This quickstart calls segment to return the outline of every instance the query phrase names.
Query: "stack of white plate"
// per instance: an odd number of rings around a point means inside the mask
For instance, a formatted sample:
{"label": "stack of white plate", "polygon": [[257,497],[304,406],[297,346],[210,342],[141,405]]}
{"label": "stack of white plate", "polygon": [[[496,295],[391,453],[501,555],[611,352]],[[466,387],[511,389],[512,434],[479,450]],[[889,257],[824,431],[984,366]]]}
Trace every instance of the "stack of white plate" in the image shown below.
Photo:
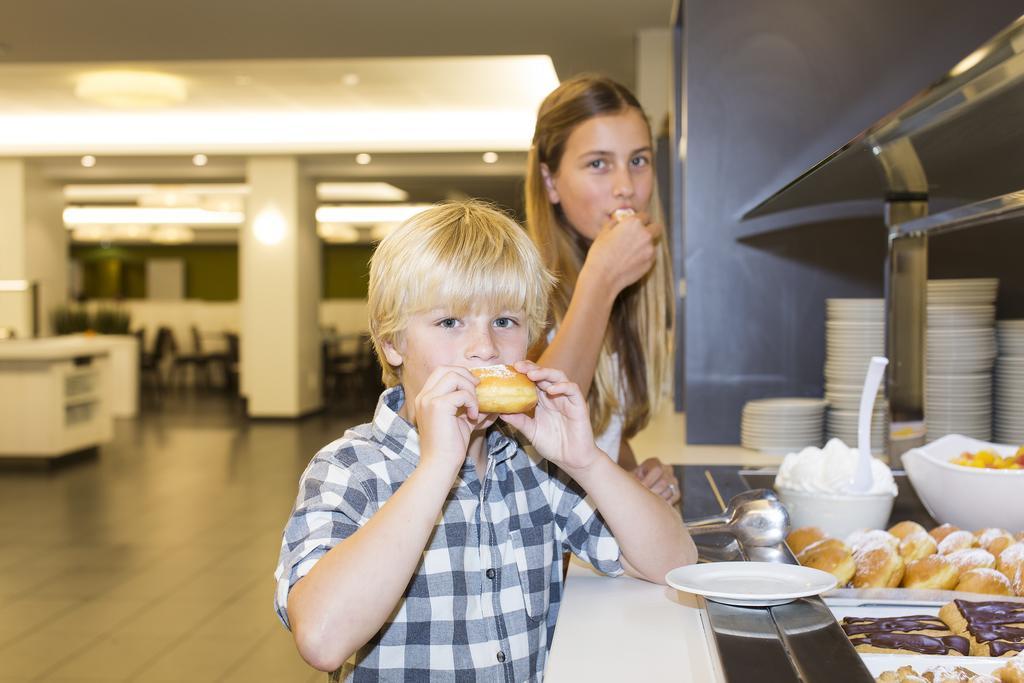
{"label": "stack of white plate", "polygon": [[998,353],[995,368],[994,439],[1001,443],[1024,444],[1024,320],[999,320],[997,324],[997,339]]}
{"label": "stack of white plate", "polygon": [[773,398],[749,401],[744,405],[741,422],[741,442],[744,447],[772,454],[782,455],[801,450],[806,446],[823,446],[823,426],[826,400],[813,398]]}
{"label": "stack of white plate", "polygon": [[[885,356],[884,339],[884,299],[826,299],[826,332],[825,397],[829,404],[829,411],[826,423],[827,438],[839,438],[852,447],[856,447],[857,441],[856,423],[861,392],[871,356]],[[886,450],[888,435],[888,406],[884,399],[881,387],[874,406],[872,421],[872,452],[882,452]]]}
{"label": "stack of white plate", "polygon": [[929,442],[947,434],[957,433],[983,440],[990,440],[992,436],[992,366],[996,356],[996,339],[994,323],[998,279],[994,278],[931,280],[927,282],[928,324],[926,340],[925,413]]}

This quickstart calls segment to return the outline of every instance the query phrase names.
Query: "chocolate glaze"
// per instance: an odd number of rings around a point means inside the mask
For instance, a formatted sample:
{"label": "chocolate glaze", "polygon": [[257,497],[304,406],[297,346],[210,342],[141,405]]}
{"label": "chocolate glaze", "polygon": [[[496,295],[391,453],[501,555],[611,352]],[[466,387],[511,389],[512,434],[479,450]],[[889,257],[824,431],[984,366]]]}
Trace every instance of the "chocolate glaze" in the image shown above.
{"label": "chocolate glaze", "polygon": [[966,619],[968,632],[980,643],[988,643],[991,656],[999,656],[1011,652],[1024,651],[1024,603],[995,601],[983,602],[973,602],[958,599],[954,601],[957,608]]}
{"label": "chocolate glaze", "polygon": [[948,626],[937,617],[926,615],[907,615],[909,616],[872,618],[868,617],[845,617],[842,622],[842,627],[848,636],[865,633],[880,632],[901,632],[933,630],[949,632]]}
{"label": "chocolate glaze", "polygon": [[853,645],[870,645],[884,649],[905,650],[923,654],[947,655],[953,651],[966,656],[970,651],[970,643],[966,638],[959,636],[930,636],[918,634],[874,632],[851,639]]}

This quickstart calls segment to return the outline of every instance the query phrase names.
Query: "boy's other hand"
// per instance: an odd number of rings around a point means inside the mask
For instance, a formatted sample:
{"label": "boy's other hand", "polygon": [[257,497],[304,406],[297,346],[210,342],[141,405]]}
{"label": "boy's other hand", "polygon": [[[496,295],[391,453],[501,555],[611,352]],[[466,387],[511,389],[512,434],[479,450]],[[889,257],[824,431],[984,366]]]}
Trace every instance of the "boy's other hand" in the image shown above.
{"label": "boy's other hand", "polygon": [[453,478],[465,461],[471,433],[488,420],[488,416],[480,415],[477,406],[475,387],[479,381],[465,367],[451,366],[438,366],[428,377],[421,391],[415,398],[415,419],[420,438],[421,463],[440,463],[451,469]]}
{"label": "boy's other hand", "polygon": [[540,455],[565,469],[582,468],[589,466],[600,453],[594,442],[586,401],[577,385],[569,381],[564,373],[559,370],[540,367],[529,361],[519,361],[514,364],[515,369],[527,375],[538,386],[538,403],[531,418],[528,414],[502,414],[501,419],[521,432],[534,446]]}
{"label": "boy's other hand", "polygon": [[657,223],[650,223],[647,214],[640,213],[611,220],[599,233],[588,251],[586,260],[597,265],[606,276],[616,291],[620,291],[642,278],[653,266],[657,252],[657,242],[663,232],[663,227]]}
{"label": "boy's other hand", "polygon": [[679,483],[670,466],[664,464],[657,458],[652,457],[647,459],[637,466],[633,473],[644,486],[673,505],[681,499],[681,493],[679,489]]}

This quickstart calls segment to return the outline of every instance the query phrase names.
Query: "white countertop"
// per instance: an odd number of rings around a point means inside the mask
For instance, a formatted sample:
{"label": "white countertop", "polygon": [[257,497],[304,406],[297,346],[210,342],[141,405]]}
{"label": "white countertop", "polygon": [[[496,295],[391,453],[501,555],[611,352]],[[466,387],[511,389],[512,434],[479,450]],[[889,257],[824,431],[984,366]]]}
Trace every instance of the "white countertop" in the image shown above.
{"label": "white countertop", "polygon": [[76,336],[64,336],[34,339],[17,339],[0,341],[0,361],[43,361],[64,360],[84,356],[104,356],[109,354],[110,346],[106,340]]}
{"label": "white countertop", "polygon": [[700,600],[694,596],[680,593],[672,588],[622,576],[617,578],[604,577],[574,560],[569,569],[563,598],[545,672],[545,683],[554,683],[643,681],[648,682],[683,680],[707,682],[719,680],[702,622]]}

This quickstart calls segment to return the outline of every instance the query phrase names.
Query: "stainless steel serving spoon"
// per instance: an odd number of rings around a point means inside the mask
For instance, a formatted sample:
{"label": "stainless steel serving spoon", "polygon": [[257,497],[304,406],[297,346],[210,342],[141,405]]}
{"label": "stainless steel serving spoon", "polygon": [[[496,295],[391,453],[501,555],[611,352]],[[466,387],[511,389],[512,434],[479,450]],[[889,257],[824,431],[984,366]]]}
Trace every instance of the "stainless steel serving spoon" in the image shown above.
{"label": "stainless steel serving spoon", "polygon": [[788,513],[773,491],[766,489],[754,489],[738,494],[731,499],[725,511],[721,514],[703,518],[685,523],[691,535],[698,535],[722,533],[731,535],[745,547],[772,546],[783,542],[789,529],[789,518]]}

